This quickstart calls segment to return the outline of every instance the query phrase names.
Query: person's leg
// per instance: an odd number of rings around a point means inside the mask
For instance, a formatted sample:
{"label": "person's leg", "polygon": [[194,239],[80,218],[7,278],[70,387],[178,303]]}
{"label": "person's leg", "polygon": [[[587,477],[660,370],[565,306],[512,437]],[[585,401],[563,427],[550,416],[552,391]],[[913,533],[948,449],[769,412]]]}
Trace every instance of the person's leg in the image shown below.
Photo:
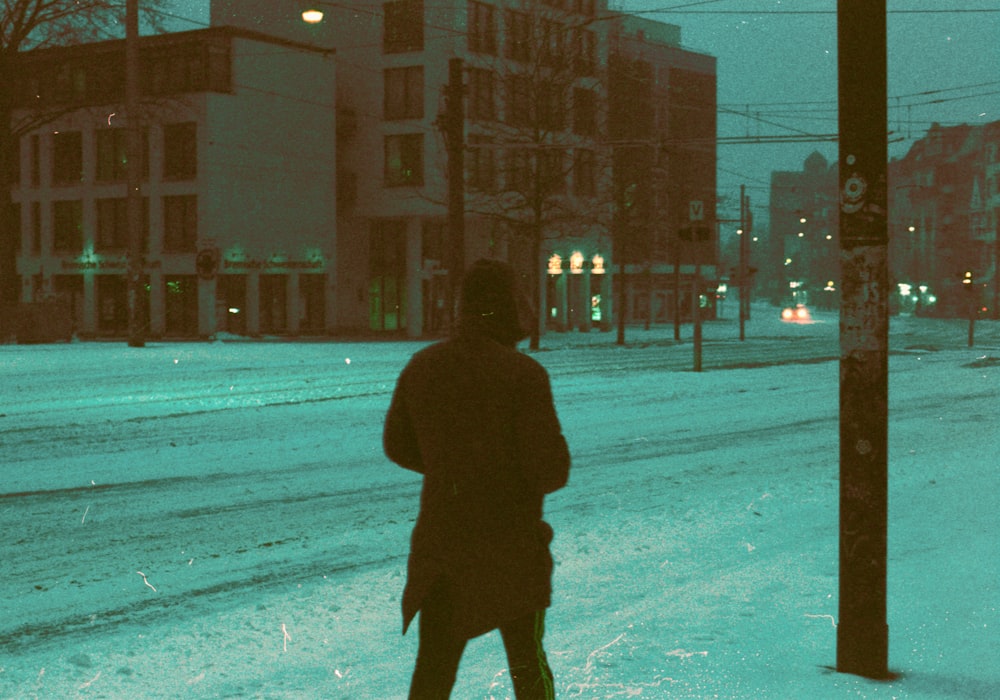
{"label": "person's leg", "polygon": [[419,647],[409,695],[409,700],[447,700],[451,692],[466,643],[465,639],[455,638],[451,631],[451,607],[447,587],[438,585],[428,596],[421,607],[418,620],[419,632]]}
{"label": "person's leg", "polygon": [[548,663],[543,646],[544,626],[544,609],[512,621],[501,626],[500,630],[507,654],[513,686],[517,700],[554,700],[555,696],[553,675]]}

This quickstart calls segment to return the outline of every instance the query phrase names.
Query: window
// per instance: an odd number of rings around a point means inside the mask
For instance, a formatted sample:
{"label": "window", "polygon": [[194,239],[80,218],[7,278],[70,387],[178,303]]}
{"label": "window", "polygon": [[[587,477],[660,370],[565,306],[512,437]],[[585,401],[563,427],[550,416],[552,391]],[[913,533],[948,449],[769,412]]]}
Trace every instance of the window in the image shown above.
{"label": "window", "polygon": [[167,196],[163,198],[163,251],[172,253],[195,252],[197,237],[197,195],[182,195],[180,196]]}
{"label": "window", "polygon": [[574,69],[578,75],[591,76],[596,74],[597,58],[597,41],[596,34],[592,31],[584,29],[573,29],[573,42],[572,49],[573,53]]}
{"label": "window", "polygon": [[540,171],[539,176],[542,191],[548,194],[564,193],[566,189],[566,170],[564,164],[564,152],[557,148],[540,150],[539,167]]}
{"label": "window", "polygon": [[127,135],[125,129],[116,128],[114,129],[101,129],[96,132],[96,154],[97,165],[96,180],[101,181],[117,181],[124,180],[126,176],[127,160]]}
{"label": "window", "polygon": [[22,184],[21,179],[22,175],[21,160],[21,137],[15,137],[13,146],[11,167],[12,183],[19,186]]}
{"label": "window", "polygon": [[509,59],[526,62],[531,60],[531,29],[530,16],[524,12],[513,10],[508,10],[506,16],[506,55]]}
{"label": "window", "polygon": [[166,94],[202,91],[208,89],[208,75],[207,54],[199,44],[175,46],[147,52],[142,57],[142,74],[144,78],[143,90],[155,94]]}
{"label": "window", "polygon": [[574,170],[573,174],[574,186],[574,192],[577,196],[586,197],[594,196],[596,193],[596,164],[594,152],[586,149],[576,149],[574,153]]}
{"label": "window", "polygon": [[589,136],[595,135],[597,130],[596,125],[597,98],[594,91],[580,88],[575,88],[573,92],[573,133]]}
{"label": "window", "polygon": [[496,179],[495,150],[492,146],[492,138],[480,135],[469,135],[469,146],[466,161],[469,188],[486,192],[494,192],[496,188]]}
{"label": "window", "polygon": [[537,124],[541,129],[549,131],[559,131],[565,129],[566,107],[561,85],[553,82],[546,82],[540,86],[538,104]]}
{"label": "window", "polygon": [[9,224],[11,233],[13,234],[14,252],[18,254],[22,251],[22,205],[18,202],[13,202],[8,204],[10,213],[9,218]]}
{"label": "window", "polygon": [[[96,200],[97,225],[95,243],[95,252],[102,252],[125,251],[129,249],[129,236],[126,198],[107,198]],[[143,197],[142,202],[143,210],[142,229],[142,250],[147,250],[149,221],[148,199]]]}
{"label": "window", "polygon": [[384,118],[388,120],[409,119],[421,119],[424,115],[424,77],[422,65],[409,67],[388,69],[384,71]]}
{"label": "window", "polygon": [[[124,181],[127,175],[127,130],[122,128],[102,129],[95,132],[96,138],[96,180],[104,182],[111,182]],[[142,135],[142,150],[138,156],[140,164],[142,178],[148,177],[148,159],[146,155],[148,151],[148,132],[144,131]]]}
{"label": "window", "polygon": [[95,244],[95,251],[101,252],[127,250],[128,244],[127,200],[124,198],[96,199],[97,228]]}
{"label": "window", "polygon": [[82,137],[81,132],[55,132],[53,136],[53,148],[52,179],[54,184],[66,185],[79,183],[83,178],[82,151]]}
{"label": "window", "polygon": [[231,90],[231,60],[228,44],[210,44],[207,48],[207,60],[208,64],[207,75],[209,89],[220,92],[227,92]]}
{"label": "window", "polygon": [[53,201],[52,210],[53,244],[56,253],[81,253],[83,249],[82,226],[82,202],[78,200]]}
{"label": "window", "polygon": [[37,255],[41,253],[42,226],[41,225],[41,203],[37,201],[33,201],[31,207],[31,253]]}
{"label": "window", "polygon": [[401,53],[423,50],[424,37],[423,33],[424,21],[423,0],[395,0],[384,4],[384,26],[383,49],[384,53]]}
{"label": "window", "polygon": [[565,28],[556,21],[542,18],[541,23],[541,30],[542,34],[540,44],[542,65],[559,66],[565,58]]}
{"label": "window", "polygon": [[397,330],[406,327],[406,223],[399,220],[373,221],[369,243],[369,306],[370,326],[371,330]]}
{"label": "window", "polygon": [[532,170],[531,153],[526,149],[509,149],[506,155],[506,188],[517,192],[526,193],[531,189],[532,181]]}
{"label": "window", "polygon": [[496,104],[494,92],[494,73],[488,69],[471,68],[469,72],[468,97],[468,118],[472,120],[489,121],[496,118]]}
{"label": "window", "polygon": [[419,134],[404,134],[385,137],[385,160],[384,165],[386,186],[419,185],[423,183],[423,136]]}
{"label": "window", "polygon": [[35,134],[30,137],[30,154],[29,169],[30,184],[34,187],[40,186],[40,140],[39,135]]}
{"label": "window", "polygon": [[168,179],[193,179],[197,174],[197,154],[196,123],[192,122],[178,123],[163,126],[163,178]]}
{"label": "window", "polygon": [[468,3],[468,42],[469,50],[477,52],[495,55],[497,47],[495,13],[494,7],[485,3],[473,0]]}
{"label": "window", "polygon": [[513,126],[527,126],[532,123],[531,80],[525,76],[515,74],[507,76],[506,85],[506,102],[505,106],[506,116],[506,121]]}

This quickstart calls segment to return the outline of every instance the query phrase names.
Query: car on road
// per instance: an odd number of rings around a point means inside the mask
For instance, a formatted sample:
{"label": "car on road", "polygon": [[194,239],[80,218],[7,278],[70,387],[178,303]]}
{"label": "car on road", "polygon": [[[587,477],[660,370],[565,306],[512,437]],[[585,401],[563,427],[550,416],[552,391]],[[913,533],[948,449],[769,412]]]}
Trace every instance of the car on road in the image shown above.
{"label": "car on road", "polygon": [[782,309],[781,316],[782,320],[786,322],[803,323],[812,322],[812,317],[811,312],[805,304],[798,303],[793,306],[787,306]]}

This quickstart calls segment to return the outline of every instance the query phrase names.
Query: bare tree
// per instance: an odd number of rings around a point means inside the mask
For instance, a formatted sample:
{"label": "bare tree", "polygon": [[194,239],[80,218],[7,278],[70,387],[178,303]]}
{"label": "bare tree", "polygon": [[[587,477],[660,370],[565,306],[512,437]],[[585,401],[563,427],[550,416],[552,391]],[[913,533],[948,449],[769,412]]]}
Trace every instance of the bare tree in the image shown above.
{"label": "bare tree", "polygon": [[529,273],[531,292],[540,313],[530,337],[530,347],[537,350],[544,325],[545,263],[541,256],[544,242],[575,232],[608,229],[609,166],[600,147],[604,120],[604,92],[597,53],[598,41],[589,17],[543,3],[518,0],[503,9],[503,40],[498,42],[494,16],[469,16],[469,42],[473,55],[467,69],[467,118],[470,122],[466,157],[467,181],[466,212],[495,222],[498,235],[506,237],[511,246],[524,249],[532,267]]}
{"label": "bare tree", "polygon": [[[20,139],[23,135],[81,106],[69,100],[32,108],[26,117],[14,123],[14,116],[25,95],[26,86],[18,57],[27,51],[124,37],[125,3],[115,0],[5,0],[0,16],[0,101],[0,221],[0,306],[16,303],[21,295],[17,283],[16,256],[17,218],[11,214],[14,210],[11,195],[17,173],[16,163]],[[158,10],[161,0],[147,0],[142,7],[143,18],[147,25],[157,29],[160,25]]]}

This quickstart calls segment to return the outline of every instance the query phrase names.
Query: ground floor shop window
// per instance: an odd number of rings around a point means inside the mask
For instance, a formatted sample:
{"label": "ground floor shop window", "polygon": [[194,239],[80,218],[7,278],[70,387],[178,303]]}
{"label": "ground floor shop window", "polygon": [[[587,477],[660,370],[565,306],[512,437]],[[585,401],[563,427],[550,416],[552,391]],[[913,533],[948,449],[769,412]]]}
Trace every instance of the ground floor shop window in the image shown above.
{"label": "ground floor shop window", "polygon": [[246,324],[246,308],[247,292],[246,277],[242,275],[220,275],[217,280],[217,288],[216,292],[218,303],[225,315],[225,320],[219,323],[220,329],[236,335],[245,335],[247,331]]}
{"label": "ground floor shop window", "polygon": [[406,221],[375,221],[371,232],[369,256],[370,281],[369,286],[369,301],[370,329],[380,331],[395,331],[406,327],[405,295],[406,291]]}
{"label": "ground floor shop window", "polygon": [[53,280],[53,291],[70,316],[74,334],[81,327],[84,309],[84,292],[83,277],[79,275],[54,275]]}
{"label": "ground floor shop window", "polygon": [[325,332],[326,301],[325,296],[326,276],[318,274],[301,275],[299,281],[300,295],[302,307],[300,311],[301,317],[300,332],[314,334]]}
{"label": "ground floor shop window", "polygon": [[287,294],[288,280],[287,275],[260,275],[260,332],[265,333],[279,333],[286,332],[288,328],[287,319]]}
{"label": "ground floor shop window", "polygon": [[[98,275],[95,280],[97,312],[97,331],[102,334],[123,335],[129,331],[128,289],[127,278],[123,275]],[[149,292],[148,279],[141,286],[140,312],[144,320],[142,325],[148,329],[149,309]]]}
{"label": "ground floor shop window", "polygon": [[182,276],[169,276],[164,278],[165,334],[170,335],[189,336],[198,335],[198,286],[197,277],[192,274]]}

